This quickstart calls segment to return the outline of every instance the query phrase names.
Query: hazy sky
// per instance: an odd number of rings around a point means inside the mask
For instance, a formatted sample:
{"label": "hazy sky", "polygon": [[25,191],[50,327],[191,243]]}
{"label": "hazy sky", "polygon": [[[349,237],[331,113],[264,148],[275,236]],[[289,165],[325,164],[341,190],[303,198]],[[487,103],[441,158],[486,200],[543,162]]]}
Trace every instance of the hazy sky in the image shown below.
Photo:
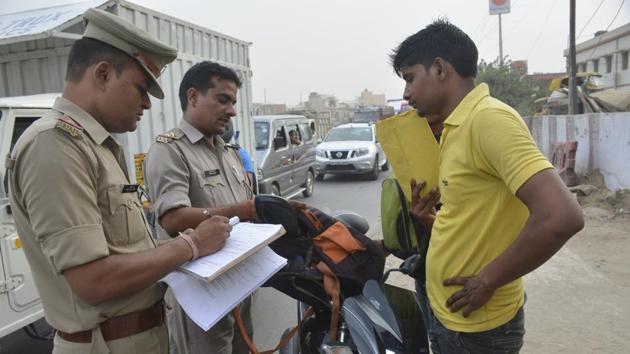
{"label": "hazy sky", "polygon": [[[293,105],[308,97],[309,92],[333,94],[340,100],[350,100],[357,97],[364,88],[376,93],[385,93],[388,99],[402,97],[403,81],[395,76],[389,64],[388,54],[406,37],[419,30],[438,17],[445,17],[468,33],[478,46],[481,59],[492,61],[499,56],[498,33],[498,17],[488,15],[488,0],[388,0],[231,0],[227,1],[179,0],[133,0],[133,2],[231,36],[253,43],[250,52],[250,61],[254,75],[252,81],[255,102],[262,102],[266,94],[267,103],[285,103]],[[512,0],[512,12],[503,16],[503,53],[513,60],[528,59],[529,72],[557,72],[566,70],[563,50],[567,47],[569,27],[569,0]],[[630,0],[577,0],[576,32],[581,34],[578,43],[592,37],[598,29],[613,29],[630,22]],[[14,12],[55,5],[76,2],[76,0],[0,0],[0,13]]]}

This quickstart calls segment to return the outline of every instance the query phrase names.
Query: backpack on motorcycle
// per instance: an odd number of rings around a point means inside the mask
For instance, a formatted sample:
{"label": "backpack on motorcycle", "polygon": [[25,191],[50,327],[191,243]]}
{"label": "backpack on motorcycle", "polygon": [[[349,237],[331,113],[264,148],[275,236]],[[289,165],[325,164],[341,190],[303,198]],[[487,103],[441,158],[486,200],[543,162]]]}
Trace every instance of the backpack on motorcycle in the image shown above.
{"label": "backpack on motorcycle", "polygon": [[278,254],[288,259],[289,265],[270,279],[265,286],[271,286],[291,297],[317,308],[328,308],[331,313],[331,334],[335,335],[341,300],[343,298],[360,294],[366,281],[370,279],[380,280],[384,270],[385,256],[377,246],[368,237],[331,216],[315,208],[294,208],[285,200],[276,196],[262,195],[255,198],[256,211],[260,222],[282,224],[287,231],[286,235],[271,243],[270,247]]}

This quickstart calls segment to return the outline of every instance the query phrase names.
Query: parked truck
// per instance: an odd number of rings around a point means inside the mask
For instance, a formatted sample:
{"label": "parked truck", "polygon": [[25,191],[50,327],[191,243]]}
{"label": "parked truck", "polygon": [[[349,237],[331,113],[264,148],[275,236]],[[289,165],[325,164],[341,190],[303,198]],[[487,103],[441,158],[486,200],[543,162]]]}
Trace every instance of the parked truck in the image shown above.
{"label": "parked truck", "polygon": [[185,71],[195,63],[204,60],[215,61],[236,71],[243,83],[237,98],[235,129],[241,132],[239,141],[253,156],[254,148],[251,89],[251,70],[249,64],[249,43],[122,0],[102,0],[77,3],[0,16],[0,158],[0,314],[0,338],[43,317],[43,312],[37,291],[15,227],[8,196],[8,185],[5,158],[25,129],[48,110],[63,89],[67,57],[72,43],[81,37],[84,27],[82,15],[88,8],[96,7],[123,17],[163,41],[178,49],[178,58],[168,66],[159,79],[166,95],[164,100],[152,99],[152,109],[145,112],[136,132],[116,135],[123,145],[132,181],[143,184],[142,175],[143,154],[147,152],[156,135],[178,126],[181,116],[178,94],[178,86]]}

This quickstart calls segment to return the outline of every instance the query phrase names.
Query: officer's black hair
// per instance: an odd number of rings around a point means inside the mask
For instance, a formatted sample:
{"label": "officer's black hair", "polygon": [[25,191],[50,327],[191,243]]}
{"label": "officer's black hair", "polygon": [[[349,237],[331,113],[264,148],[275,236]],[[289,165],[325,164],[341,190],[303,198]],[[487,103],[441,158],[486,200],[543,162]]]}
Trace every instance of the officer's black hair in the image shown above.
{"label": "officer's black hair", "polygon": [[210,61],[203,61],[194,65],[185,73],[179,88],[179,97],[182,111],[186,111],[188,101],[187,94],[188,89],[194,88],[203,94],[210,88],[215,87],[212,79],[217,77],[223,80],[233,81],[239,89],[242,84],[237,74],[232,69]]}
{"label": "officer's black hair", "polygon": [[444,19],[438,19],[421,30],[405,39],[390,55],[391,63],[396,74],[401,77],[401,68],[421,64],[428,70],[431,66],[437,57],[441,58],[452,65],[457,73],[463,78],[475,77],[477,73],[477,68],[478,52],[474,43],[466,33],[456,26]]}
{"label": "officer's black hair", "polygon": [[112,65],[117,76],[121,74],[123,70],[134,64],[134,60],[124,52],[112,46],[97,40],[89,38],[81,38],[75,42],[71,48],[68,58],[66,77],[66,81],[73,82],[79,82],[83,76],[88,67],[102,61],[107,61]]}

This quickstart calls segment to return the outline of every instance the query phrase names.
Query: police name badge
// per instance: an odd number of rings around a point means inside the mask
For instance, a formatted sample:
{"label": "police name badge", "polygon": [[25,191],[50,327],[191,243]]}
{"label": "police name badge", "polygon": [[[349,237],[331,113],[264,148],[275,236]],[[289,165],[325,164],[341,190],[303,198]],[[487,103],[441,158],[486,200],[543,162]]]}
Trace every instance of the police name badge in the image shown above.
{"label": "police name badge", "polygon": [[134,193],[138,191],[139,185],[135,184],[127,184],[122,186],[122,193]]}
{"label": "police name badge", "polygon": [[208,170],[204,171],[204,176],[207,177],[211,177],[220,175],[220,171],[219,169],[215,169],[213,170]]}

